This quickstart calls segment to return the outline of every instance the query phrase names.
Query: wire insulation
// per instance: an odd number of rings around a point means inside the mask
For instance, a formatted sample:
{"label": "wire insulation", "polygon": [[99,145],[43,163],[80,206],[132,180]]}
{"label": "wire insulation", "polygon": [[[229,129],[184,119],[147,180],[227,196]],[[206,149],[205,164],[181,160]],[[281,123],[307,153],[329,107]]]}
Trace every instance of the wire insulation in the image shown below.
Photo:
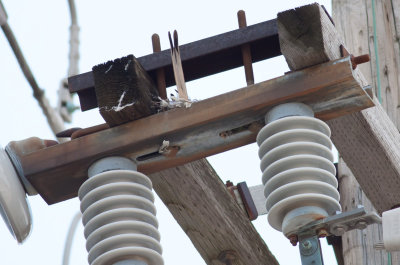
{"label": "wire insulation", "polygon": [[68,231],[67,236],[64,247],[63,256],[62,265],[69,265],[69,262],[71,253],[71,249],[73,241],[74,235],[78,226],[79,222],[80,221],[82,216],[81,212],[78,211],[75,215],[72,220]]}

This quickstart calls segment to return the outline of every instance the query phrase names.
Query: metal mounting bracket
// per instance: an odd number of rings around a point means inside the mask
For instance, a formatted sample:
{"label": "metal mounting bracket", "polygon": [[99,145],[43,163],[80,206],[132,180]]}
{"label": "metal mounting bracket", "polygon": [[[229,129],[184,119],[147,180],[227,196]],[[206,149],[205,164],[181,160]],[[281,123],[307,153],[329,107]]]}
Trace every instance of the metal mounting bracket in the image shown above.
{"label": "metal mounting bracket", "polygon": [[316,233],[319,237],[323,237],[331,235],[340,236],[344,234],[345,232],[356,229],[365,229],[368,225],[373,224],[378,224],[382,223],[381,217],[377,213],[373,212],[367,212],[362,205],[358,205],[357,208],[347,212],[338,212],[334,215],[312,222],[297,229],[289,232],[287,235],[291,235],[295,237],[300,239],[300,236],[305,234],[308,235]]}
{"label": "metal mounting bracket", "polygon": [[301,258],[302,265],[324,265],[323,261],[321,248],[318,236],[317,235],[303,234],[304,235],[300,235],[299,240],[300,239],[299,247]]}
{"label": "metal mounting bracket", "polygon": [[335,215],[331,216],[325,218],[308,224],[294,231],[289,233],[298,235],[312,231],[317,231],[324,230],[328,232],[327,236],[328,235],[342,236],[345,232],[356,229],[365,229],[368,225],[377,223],[381,223],[381,217],[377,213],[373,212],[367,212],[363,206],[360,204],[357,208],[347,212],[339,212]]}
{"label": "metal mounting bracket", "polygon": [[361,204],[357,208],[347,212],[339,212],[335,215],[310,223],[289,234],[298,236],[301,259],[302,265],[323,265],[322,254],[319,239],[322,236],[321,231],[324,231],[323,236],[333,235],[340,236],[345,232],[356,229],[365,229],[369,224],[381,223],[381,218],[374,212],[368,213]]}

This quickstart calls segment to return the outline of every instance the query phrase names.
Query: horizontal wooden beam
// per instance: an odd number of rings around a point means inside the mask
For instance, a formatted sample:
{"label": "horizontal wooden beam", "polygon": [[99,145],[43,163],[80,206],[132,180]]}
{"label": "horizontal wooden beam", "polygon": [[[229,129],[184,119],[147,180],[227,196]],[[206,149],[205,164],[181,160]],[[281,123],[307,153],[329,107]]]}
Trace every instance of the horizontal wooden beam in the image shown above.
{"label": "horizontal wooden beam", "polygon": [[[380,213],[400,204],[400,134],[379,103],[375,101],[376,107],[328,121],[332,131],[332,139],[339,152],[355,176],[361,187],[373,204],[376,210]],[[278,14],[278,27],[282,52],[288,62],[290,69],[297,70],[330,60],[341,58],[340,46],[345,44],[325,11],[317,4],[312,4]],[[358,68],[353,71],[362,86],[368,85]],[[298,27],[293,27],[294,23]]]}
{"label": "horizontal wooden beam", "polygon": [[25,176],[37,190],[47,203],[51,204],[74,197],[81,183],[86,180],[88,166],[101,157],[112,155],[123,155],[137,162],[139,170],[146,173],[153,173],[254,142],[257,133],[264,123],[264,115],[272,107],[278,104],[292,101],[303,102],[311,106],[319,118],[326,120],[334,118],[372,106],[372,102],[354,77],[349,57],[286,75],[211,98],[194,103],[188,108],[177,108],[79,138],[29,154],[20,155],[18,159]]}
{"label": "horizontal wooden beam", "polygon": [[[246,44],[249,45],[252,56],[252,61],[256,62],[281,55],[278,38],[276,19],[274,19],[214,36],[180,46],[179,48],[186,82],[232,69],[243,65],[241,47]],[[165,72],[165,80],[167,87],[175,85],[174,75],[171,60],[171,54],[169,49],[161,51],[138,58],[139,62],[148,73],[152,79],[156,82],[157,70],[162,68]],[[92,72],[88,72],[79,75],[70,77],[68,81],[70,92],[77,92],[79,96],[82,110],[83,111],[98,107],[94,87],[94,81]]]}

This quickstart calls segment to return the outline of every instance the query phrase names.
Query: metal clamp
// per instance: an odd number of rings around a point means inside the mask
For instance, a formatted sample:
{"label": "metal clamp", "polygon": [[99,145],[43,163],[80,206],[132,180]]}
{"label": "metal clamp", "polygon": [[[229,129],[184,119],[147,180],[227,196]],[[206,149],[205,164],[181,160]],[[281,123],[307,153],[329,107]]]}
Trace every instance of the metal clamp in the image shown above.
{"label": "metal clamp", "polygon": [[323,219],[315,221],[304,226],[297,230],[290,233],[292,235],[299,235],[306,232],[311,231],[327,231],[323,236],[333,235],[340,236],[344,234],[345,232],[356,229],[365,229],[368,225],[377,223],[381,223],[381,217],[377,213],[373,212],[368,213],[362,205],[359,205],[357,208],[347,212],[339,212],[335,215],[327,217]]}

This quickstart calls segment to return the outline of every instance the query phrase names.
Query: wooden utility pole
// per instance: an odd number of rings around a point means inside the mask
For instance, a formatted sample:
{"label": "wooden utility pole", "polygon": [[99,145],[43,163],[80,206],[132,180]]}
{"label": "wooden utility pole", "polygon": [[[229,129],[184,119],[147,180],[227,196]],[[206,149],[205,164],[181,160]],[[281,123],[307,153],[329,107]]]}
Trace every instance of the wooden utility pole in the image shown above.
{"label": "wooden utility pole", "polygon": [[[388,0],[333,0],[333,19],[339,32],[343,37],[349,51],[359,54],[369,53],[371,57],[370,63],[358,66],[369,83],[373,85],[374,93],[397,128],[400,127],[399,99],[400,95],[399,91],[400,83],[399,73],[400,54],[399,50],[400,22],[400,2]],[[386,251],[374,250],[373,245],[382,239],[382,227],[378,225],[373,225],[362,231],[358,230],[345,233],[342,238],[344,261],[345,265],[375,265],[400,264],[400,254],[387,255]],[[339,160],[339,182],[342,206],[345,211],[354,207],[358,204],[364,205],[369,210],[373,210],[373,206],[342,159]],[[386,186],[387,183],[380,183]]]}

